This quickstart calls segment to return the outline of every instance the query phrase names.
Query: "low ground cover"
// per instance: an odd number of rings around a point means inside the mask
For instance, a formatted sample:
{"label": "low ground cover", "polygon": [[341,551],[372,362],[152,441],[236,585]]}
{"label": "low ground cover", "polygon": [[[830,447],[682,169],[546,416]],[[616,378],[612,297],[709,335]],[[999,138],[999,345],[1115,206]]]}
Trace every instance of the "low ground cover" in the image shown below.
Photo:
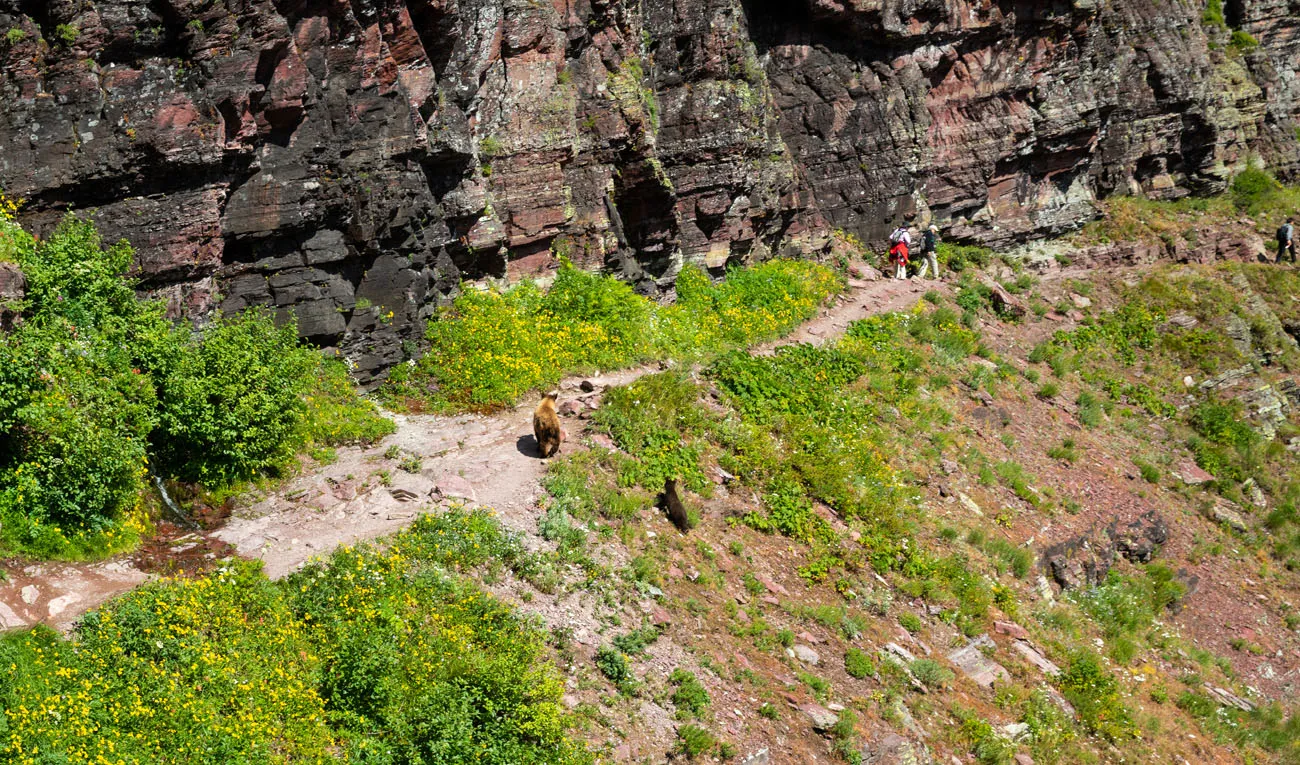
{"label": "low ground cover", "polygon": [[423,518],[411,528],[377,544],[342,549],[282,581],[268,581],[255,563],[235,561],[207,576],[153,583],[88,614],[68,641],[45,629],[0,636],[0,758],[13,763],[299,762],[564,764],[591,762],[583,746],[569,738],[572,717],[561,701],[563,682],[547,658],[544,632],[460,574],[495,565],[526,572],[532,560],[486,511],[453,511]]}
{"label": "low ground cover", "polygon": [[447,310],[431,320],[426,336],[430,348],[415,364],[396,368],[382,394],[394,406],[443,412],[490,411],[514,404],[526,391],[549,387],[565,376],[588,371],[618,369],[654,359],[692,360],[780,336],[808,318],[832,295],[843,289],[841,279],[827,267],[804,261],[775,260],[749,267],[730,270],[725,281],[715,285],[703,271],[688,265],[677,278],[676,302],[665,307],[635,293],[627,284],[612,276],[589,273],[564,262],[548,291],[526,281],[503,292],[466,289]]}

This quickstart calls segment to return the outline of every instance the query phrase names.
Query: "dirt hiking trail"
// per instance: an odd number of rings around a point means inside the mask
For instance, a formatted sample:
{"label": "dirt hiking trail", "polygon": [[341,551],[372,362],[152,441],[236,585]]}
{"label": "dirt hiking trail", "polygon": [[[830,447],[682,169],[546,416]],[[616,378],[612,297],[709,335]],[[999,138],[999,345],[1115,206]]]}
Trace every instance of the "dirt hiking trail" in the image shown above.
{"label": "dirt hiking trail", "polygon": [[[455,503],[493,507],[505,525],[535,542],[538,498],[546,461],[539,459],[532,435],[531,412],[536,403],[530,398],[515,408],[491,415],[392,415],[398,430],[370,447],[339,447],[335,463],[310,466],[266,494],[243,497],[228,520],[215,530],[187,532],[163,522],[158,536],[137,552],[94,563],[25,562],[17,559],[0,562],[8,581],[0,581],[0,629],[16,629],[43,623],[67,632],[82,614],[158,575],[203,565],[232,552],[264,562],[266,573],[275,579],[287,575],[312,558],[324,556],[338,546],[386,535],[409,525],[420,514]],[[911,308],[926,290],[948,291],[945,282],[883,279],[871,281],[850,280],[846,293],[786,337],[751,349],[762,354],[780,345],[803,342],[817,344],[839,337],[853,321],[872,315]],[[662,368],[657,364],[606,374],[565,379],[558,387],[569,440],[578,441],[584,426],[582,413],[596,406],[605,387],[624,385]],[[399,461],[417,459],[421,468],[414,474],[399,468]],[[583,380],[593,384],[590,393],[580,390]]]}

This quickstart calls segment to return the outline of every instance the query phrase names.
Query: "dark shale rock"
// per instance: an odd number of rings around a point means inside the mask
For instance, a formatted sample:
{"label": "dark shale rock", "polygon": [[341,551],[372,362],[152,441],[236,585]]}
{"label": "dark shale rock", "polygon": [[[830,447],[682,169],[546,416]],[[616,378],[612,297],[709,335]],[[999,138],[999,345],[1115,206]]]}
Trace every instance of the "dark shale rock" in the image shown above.
{"label": "dark shale rock", "polygon": [[1150,511],[1122,526],[1117,518],[1105,527],[1094,527],[1085,533],[1050,546],[1043,550],[1041,558],[1054,580],[1064,590],[1085,588],[1102,583],[1118,555],[1134,563],[1149,563],[1170,535],[1167,525],[1155,511]]}
{"label": "dark shale rock", "polygon": [[1148,511],[1145,515],[1120,528],[1118,521],[1114,522],[1108,530],[1109,536],[1113,539],[1117,553],[1133,563],[1149,563],[1157,551],[1169,539],[1169,530],[1165,522],[1153,511]]}
{"label": "dark shale rock", "polygon": [[[0,189],[27,200],[22,223],[44,233],[68,210],[94,213],[108,240],[125,237],[135,245],[141,287],[165,298],[176,316],[266,305],[315,343],[340,349],[366,382],[420,349],[425,321],[467,280],[548,273],[562,254],[584,267],[608,267],[648,294],[664,291],[687,262],[720,272],[729,263],[829,251],[828,232],[843,228],[876,249],[903,215],[939,222],[949,240],[1000,245],[1065,232],[1094,216],[1096,199],[1115,193],[1167,198],[1220,190],[1253,152],[1293,179],[1300,168],[1295,132],[1300,109],[1300,20],[1285,0],[1234,4],[1235,22],[1262,42],[1239,59],[1223,56],[1224,33],[1201,26],[1198,6],[1173,0],[851,3],[816,0],[580,0],[565,4],[509,0],[358,0],[320,4],[271,0],[99,0],[95,3],[0,1],[0,30],[20,29],[24,39],[0,43]],[[1260,242],[1244,238],[1166,254],[1158,245],[1109,244],[1077,262],[1136,263],[1167,255],[1187,260],[1258,257]],[[54,34],[63,23],[80,31],[70,44]]]}

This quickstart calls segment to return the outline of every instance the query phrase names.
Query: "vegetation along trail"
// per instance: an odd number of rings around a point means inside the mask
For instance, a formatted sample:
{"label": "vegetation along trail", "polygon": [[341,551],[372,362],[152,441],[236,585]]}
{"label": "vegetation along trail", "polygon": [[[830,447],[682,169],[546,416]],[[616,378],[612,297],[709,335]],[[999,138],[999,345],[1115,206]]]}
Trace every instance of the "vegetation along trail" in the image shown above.
{"label": "vegetation along trail", "polygon": [[[267,574],[277,579],[339,546],[387,534],[409,525],[419,514],[439,505],[462,504],[492,507],[509,529],[536,535],[537,501],[546,462],[538,459],[532,442],[530,414],[535,402],[529,397],[517,406],[491,415],[395,414],[396,432],[371,446],[338,448],[336,462],[316,465],[261,496],[241,503],[225,523],[212,531],[184,531],[143,552],[94,563],[40,562],[12,571],[8,581],[0,583],[0,628],[10,629],[44,623],[66,631],[82,613],[149,580],[153,570],[172,570],[187,558],[215,557],[233,551],[244,557],[262,560]],[[845,294],[785,338],[755,348],[757,354],[781,344],[804,342],[816,344],[837,337],[857,318],[910,308],[927,288],[944,286],[939,282],[850,280]],[[602,389],[628,383],[659,368],[656,363],[597,376],[567,378],[559,385],[570,439],[561,453],[571,450],[580,439],[581,411],[598,405]],[[585,379],[594,390],[585,393],[579,386]]]}

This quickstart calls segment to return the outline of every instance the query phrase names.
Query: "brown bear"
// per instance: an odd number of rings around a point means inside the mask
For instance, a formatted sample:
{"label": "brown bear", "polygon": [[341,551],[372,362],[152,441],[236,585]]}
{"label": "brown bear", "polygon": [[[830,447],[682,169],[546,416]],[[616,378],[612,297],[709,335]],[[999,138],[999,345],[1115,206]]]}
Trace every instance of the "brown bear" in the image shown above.
{"label": "brown bear", "polygon": [[564,435],[558,417],[555,404],[557,392],[546,393],[535,411],[533,419],[534,433],[538,448],[542,458],[548,458],[558,453]]}

